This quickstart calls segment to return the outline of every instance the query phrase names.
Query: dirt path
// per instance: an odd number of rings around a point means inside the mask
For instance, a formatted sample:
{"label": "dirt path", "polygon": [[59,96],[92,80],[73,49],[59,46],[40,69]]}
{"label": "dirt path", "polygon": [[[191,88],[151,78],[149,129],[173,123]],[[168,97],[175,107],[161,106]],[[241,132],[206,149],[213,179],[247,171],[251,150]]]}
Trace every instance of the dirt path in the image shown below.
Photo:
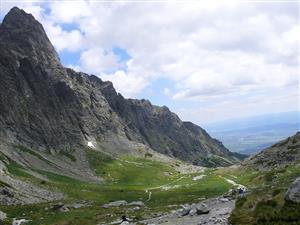
{"label": "dirt path", "polygon": [[152,190],[160,189],[164,189],[164,187],[167,187],[171,184],[173,184],[177,182],[186,177],[187,176],[183,176],[169,183],[161,185],[162,186],[152,187],[154,188],[149,188],[145,189],[145,192],[148,193],[148,199],[146,200],[147,202],[151,200],[152,194]]}
{"label": "dirt path", "polygon": [[237,183],[234,181],[224,177],[220,176],[219,177],[223,179],[227,182],[235,186],[246,187],[244,185]]}

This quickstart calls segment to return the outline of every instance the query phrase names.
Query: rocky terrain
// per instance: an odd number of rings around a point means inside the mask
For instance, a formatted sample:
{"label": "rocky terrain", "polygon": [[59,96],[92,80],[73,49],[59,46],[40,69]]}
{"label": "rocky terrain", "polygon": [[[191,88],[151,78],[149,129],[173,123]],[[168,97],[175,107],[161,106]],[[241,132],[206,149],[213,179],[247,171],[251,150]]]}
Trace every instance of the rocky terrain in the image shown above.
{"label": "rocky terrain", "polygon": [[243,163],[244,165],[258,167],[262,169],[268,169],[275,166],[277,167],[279,166],[281,167],[289,164],[296,161],[300,160],[300,132],[297,132],[294,136],[288,137],[288,138],[277,143],[257,154],[253,156],[248,159]]}
{"label": "rocky terrain", "polygon": [[249,184],[251,191],[248,195],[237,199],[236,205],[229,219],[229,222],[234,225],[254,224],[259,225],[268,224],[272,225],[293,224],[299,224],[300,212],[300,141],[300,134],[298,131],[295,135],[277,143],[244,161],[241,167],[249,173],[252,171],[253,175]]}
{"label": "rocky terrain", "polygon": [[291,185],[288,190],[286,194],[285,199],[286,200],[290,202],[296,203],[300,203],[300,177],[298,177]]}
{"label": "rocky terrain", "polygon": [[235,201],[233,199],[221,198],[216,198],[212,199],[209,199],[196,204],[188,205],[184,205],[182,209],[176,210],[170,213],[154,218],[142,221],[138,222],[142,224],[146,224],[177,225],[205,224],[207,225],[228,225],[228,218],[235,205]]}

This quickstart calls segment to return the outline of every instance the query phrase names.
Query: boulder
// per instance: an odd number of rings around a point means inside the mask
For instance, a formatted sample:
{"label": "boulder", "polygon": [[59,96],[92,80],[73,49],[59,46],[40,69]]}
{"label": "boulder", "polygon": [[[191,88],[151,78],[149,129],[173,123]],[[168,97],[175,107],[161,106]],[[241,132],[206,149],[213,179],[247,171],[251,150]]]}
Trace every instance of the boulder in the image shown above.
{"label": "boulder", "polygon": [[75,209],[77,209],[85,206],[85,204],[79,203],[75,203],[69,206]]}
{"label": "boulder", "polygon": [[189,212],[190,217],[191,216],[193,216],[197,215],[197,209],[196,208],[192,208]]}
{"label": "boulder", "polygon": [[2,221],[6,219],[7,217],[6,213],[5,213],[1,211],[0,212],[0,221]]}
{"label": "boulder", "polygon": [[126,206],[128,204],[127,201],[123,200],[118,200],[120,201],[109,202],[111,203],[105,204],[101,207],[106,208],[117,207]]}
{"label": "boulder", "polygon": [[243,194],[247,192],[247,188],[245,186],[241,185],[239,185],[237,189],[237,190],[239,194]]}
{"label": "boulder", "polygon": [[66,206],[64,205],[58,209],[60,210],[58,211],[63,212],[68,212],[69,210],[70,209]]}
{"label": "boulder", "polygon": [[229,199],[227,198],[220,198],[219,200],[224,203],[229,201]]}
{"label": "boulder", "polygon": [[141,201],[134,201],[130,203],[129,202],[128,206],[136,206],[143,207],[146,205]]}
{"label": "boulder", "polygon": [[51,207],[55,212],[55,210],[59,210],[60,208],[64,206],[64,204],[60,202],[58,203],[57,203],[51,206]]}
{"label": "boulder", "polygon": [[55,204],[51,207],[53,209],[51,210],[63,212],[68,212],[69,210],[69,209],[68,205],[63,204],[63,203],[60,202]]}
{"label": "boulder", "polygon": [[199,215],[204,214],[208,214],[210,211],[207,205],[203,203],[201,204],[197,206],[196,205],[197,214]]}
{"label": "boulder", "polygon": [[19,219],[19,220],[14,218],[12,224],[13,225],[19,225],[30,222],[30,220],[23,219]]}
{"label": "boulder", "polygon": [[184,207],[183,210],[182,208],[180,212],[181,216],[185,216],[189,215],[190,212],[192,208],[188,206],[189,207]]}
{"label": "boulder", "polygon": [[285,200],[288,201],[296,203],[300,203],[300,177],[298,177],[291,185],[288,190],[285,196]]}

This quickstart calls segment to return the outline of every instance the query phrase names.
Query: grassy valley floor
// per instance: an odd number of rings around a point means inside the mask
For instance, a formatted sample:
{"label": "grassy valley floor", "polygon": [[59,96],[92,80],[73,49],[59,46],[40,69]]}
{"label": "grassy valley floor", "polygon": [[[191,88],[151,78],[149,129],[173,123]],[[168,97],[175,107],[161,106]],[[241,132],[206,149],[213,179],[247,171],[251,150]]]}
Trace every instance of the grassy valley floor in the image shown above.
{"label": "grassy valley floor", "polygon": [[[33,170],[46,179],[41,179],[32,175],[24,168],[12,162],[7,167],[11,176],[33,183],[38,186],[57,192],[61,192],[66,196],[64,200],[54,202],[28,205],[8,206],[0,206],[0,210],[6,213],[8,217],[3,224],[10,224],[13,218],[30,220],[27,225],[84,225],[106,224],[119,219],[125,214],[136,222],[145,219],[158,216],[165,212],[180,208],[181,204],[199,202],[204,199],[223,195],[231,188],[237,184],[241,184],[251,189],[251,194],[237,200],[237,207],[230,218],[231,224],[261,224],[265,217],[264,211],[271,211],[270,218],[275,218],[278,212],[284,208],[283,196],[288,186],[294,178],[300,174],[299,166],[290,166],[281,170],[275,170],[271,172],[261,172],[251,169],[237,167],[201,170],[191,173],[182,173],[175,169],[177,165],[152,160],[150,156],[139,158],[124,156],[117,159],[98,151],[87,150],[90,166],[103,181],[98,183],[90,183],[80,181],[56,174],[43,171]],[[110,208],[106,209],[102,205],[116,200],[137,201],[145,202],[145,207],[138,207],[130,206]],[[55,205],[70,205],[79,204],[83,207],[70,207],[65,211],[58,210]],[[262,216],[257,215],[257,211],[262,212]]]}

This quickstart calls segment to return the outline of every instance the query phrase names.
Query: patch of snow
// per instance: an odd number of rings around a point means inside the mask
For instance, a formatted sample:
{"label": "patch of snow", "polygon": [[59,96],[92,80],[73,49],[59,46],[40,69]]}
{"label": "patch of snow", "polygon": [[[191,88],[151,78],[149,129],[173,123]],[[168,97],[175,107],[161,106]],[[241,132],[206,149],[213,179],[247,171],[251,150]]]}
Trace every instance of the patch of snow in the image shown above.
{"label": "patch of snow", "polygon": [[194,176],[193,181],[195,181],[200,180],[206,176],[207,175],[200,175],[195,177]]}
{"label": "patch of snow", "polygon": [[91,148],[95,148],[94,144],[90,141],[88,141],[87,146]]}

